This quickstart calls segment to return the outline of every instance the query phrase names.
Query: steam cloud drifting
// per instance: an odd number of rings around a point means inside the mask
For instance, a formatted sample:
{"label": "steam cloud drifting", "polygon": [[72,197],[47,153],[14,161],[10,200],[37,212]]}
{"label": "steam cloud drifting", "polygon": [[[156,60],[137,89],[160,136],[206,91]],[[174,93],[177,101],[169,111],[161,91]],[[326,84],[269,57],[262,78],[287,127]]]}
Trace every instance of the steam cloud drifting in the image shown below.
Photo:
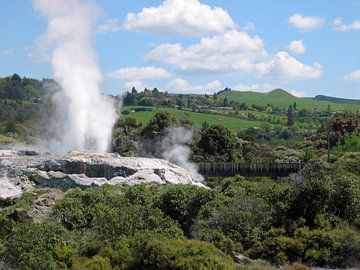
{"label": "steam cloud drifting", "polygon": [[198,169],[196,165],[190,162],[191,150],[187,145],[187,144],[191,143],[193,136],[192,130],[189,130],[182,127],[172,127],[167,129],[167,135],[162,141],[161,148],[160,146],[161,151],[161,155],[163,158],[188,170],[197,181],[201,181],[204,180],[203,176],[198,173]]}
{"label": "steam cloud drifting", "polygon": [[39,38],[36,51],[38,55],[48,58],[47,52],[51,60],[54,78],[60,85],[62,89],[55,99],[58,109],[62,113],[55,121],[65,120],[61,123],[63,134],[60,145],[50,150],[64,152],[71,150],[83,150],[103,152],[108,151],[113,125],[116,119],[116,114],[114,106],[110,100],[102,95],[99,87],[102,77],[95,52],[92,46],[95,22],[100,12],[97,6],[78,0],[33,0],[35,10],[39,11],[48,21],[48,28],[46,33]]}

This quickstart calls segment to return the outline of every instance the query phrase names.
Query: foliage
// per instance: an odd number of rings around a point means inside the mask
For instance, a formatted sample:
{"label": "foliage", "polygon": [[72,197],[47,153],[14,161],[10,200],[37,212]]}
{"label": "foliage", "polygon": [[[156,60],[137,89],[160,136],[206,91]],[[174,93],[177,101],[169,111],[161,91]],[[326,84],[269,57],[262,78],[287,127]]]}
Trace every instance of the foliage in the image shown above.
{"label": "foliage", "polygon": [[[270,265],[256,259],[262,259],[277,265],[288,265],[288,269],[307,269],[302,265],[291,264],[298,262],[313,266],[329,266],[337,268],[358,267],[360,263],[360,200],[360,176],[344,168],[348,162],[340,159],[335,165],[314,160],[307,163],[302,171],[282,181],[265,178],[245,178],[240,176],[225,178],[213,183],[213,190],[185,185],[148,186],[144,185],[124,186],[106,186],[82,190],[78,188],[68,192],[64,198],[56,202],[51,222],[34,223],[27,213],[32,209],[33,202],[37,197],[37,193],[29,193],[18,199],[2,201],[0,213],[0,259],[15,269],[129,269],[273,269]],[[239,265],[233,262],[239,261],[239,253],[256,260],[243,259]],[[358,157],[354,154],[345,160]]]}
{"label": "foliage", "polygon": [[72,192],[63,200],[56,205],[54,213],[56,219],[69,229],[83,229],[90,228],[96,231],[99,235],[99,237],[115,243],[122,235],[128,236],[132,236],[140,232],[151,231],[165,236],[178,237],[182,237],[182,232],[175,222],[168,217],[165,217],[159,209],[151,207],[151,204],[143,202],[144,194],[138,192],[134,192],[134,189],[140,189],[146,193],[146,190],[139,186],[135,188],[131,187],[124,190],[124,194],[117,194],[108,187],[99,189],[81,190],[77,189]]}
{"label": "foliage", "polygon": [[355,114],[338,114],[333,117],[330,122],[330,127],[332,131],[341,133],[342,136],[346,133],[350,133],[359,132],[360,130],[360,118]]}
{"label": "foliage", "polygon": [[165,214],[178,222],[186,235],[189,235],[190,229],[194,222],[202,206],[213,199],[214,195],[214,191],[200,188],[195,188],[192,186],[169,186],[164,188],[160,194],[155,205],[161,209]]}
{"label": "foliage", "polygon": [[[67,258],[61,257],[57,257],[57,248],[59,245],[64,246],[71,245],[66,239],[66,231],[61,225],[54,223],[30,224],[20,224],[16,226],[7,240],[5,247],[6,249],[4,255],[12,264],[22,269],[34,269],[45,270],[66,268],[66,262]],[[64,262],[60,260],[64,258]]]}
{"label": "foliage", "polygon": [[206,154],[211,155],[215,155],[224,156],[227,162],[235,159],[233,151],[237,148],[236,147],[237,142],[235,137],[230,130],[221,125],[213,125],[204,131],[198,144],[199,149]]}
{"label": "foliage", "polygon": [[149,241],[147,244],[141,255],[142,256],[139,269],[146,269],[169,270],[173,269],[184,270],[190,269],[219,270],[234,269],[235,266],[230,257],[227,256],[210,244],[192,240],[178,240],[161,239]]}

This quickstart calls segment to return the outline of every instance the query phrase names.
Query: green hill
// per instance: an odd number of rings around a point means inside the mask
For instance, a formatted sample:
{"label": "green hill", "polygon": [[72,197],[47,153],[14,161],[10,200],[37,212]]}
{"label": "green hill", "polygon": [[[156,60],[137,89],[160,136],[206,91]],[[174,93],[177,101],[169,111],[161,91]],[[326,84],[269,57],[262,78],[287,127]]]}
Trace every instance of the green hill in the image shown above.
{"label": "green hill", "polygon": [[333,97],[322,95],[318,95],[314,97],[315,100],[324,101],[341,104],[348,104],[359,105],[360,107],[360,100],[352,99],[348,99]]}
{"label": "green hill", "polygon": [[255,105],[265,106],[268,104],[281,108],[288,108],[288,106],[296,102],[298,109],[306,109],[327,110],[329,104],[333,111],[341,110],[356,111],[360,110],[360,100],[343,99],[324,96],[318,96],[314,98],[307,97],[301,98],[294,96],[282,89],[276,89],[266,93],[255,92],[249,91],[228,91],[222,92],[218,97],[223,98],[227,97],[228,101],[233,101],[241,103],[245,103],[248,105],[257,104]]}

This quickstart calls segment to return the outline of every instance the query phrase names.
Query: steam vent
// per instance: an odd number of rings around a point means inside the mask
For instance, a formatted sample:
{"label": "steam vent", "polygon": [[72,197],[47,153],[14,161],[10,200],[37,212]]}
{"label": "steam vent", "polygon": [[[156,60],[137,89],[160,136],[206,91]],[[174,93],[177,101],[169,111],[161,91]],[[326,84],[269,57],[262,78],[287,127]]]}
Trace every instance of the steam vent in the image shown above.
{"label": "steam vent", "polygon": [[71,152],[65,156],[47,155],[38,155],[34,152],[28,151],[20,151],[0,150],[0,198],[15,197],[26,191],[36,188],[58,188],[64,190],[76,187],[83,187],[100,186],[104,184],[136,184],[140,183],[157,184],[187,184],[203,186],[200,182],[195,179],[190,172],[180,167],[161,159],[130,157],[122,157],[117,154],[106,154],[75,152]]}

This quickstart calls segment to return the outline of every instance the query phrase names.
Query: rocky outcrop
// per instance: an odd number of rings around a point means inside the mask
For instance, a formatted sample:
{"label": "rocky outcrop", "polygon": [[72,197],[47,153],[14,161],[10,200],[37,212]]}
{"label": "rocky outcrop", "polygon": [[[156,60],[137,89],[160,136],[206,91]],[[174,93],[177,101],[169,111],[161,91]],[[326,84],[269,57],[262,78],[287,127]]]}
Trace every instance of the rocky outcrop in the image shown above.
{"label": "rocky outcrop", "polygon": [[141,183],[170,184],[189,184],[203,186],[190,172],[180,167],[161,159],[130,157],[122,157],[117,154],[111,153],[102,154],[94,153],[72,152],[64,156],[48,155],[37,155],[33,152],[21,152],[4,150],[0,150],[0,198],[4,198],[18,196],[23,192],[35,188],[42,188],[47,187],[65,190],[76,187],[84,187],[99,186],[105,184],[136,184]]}

